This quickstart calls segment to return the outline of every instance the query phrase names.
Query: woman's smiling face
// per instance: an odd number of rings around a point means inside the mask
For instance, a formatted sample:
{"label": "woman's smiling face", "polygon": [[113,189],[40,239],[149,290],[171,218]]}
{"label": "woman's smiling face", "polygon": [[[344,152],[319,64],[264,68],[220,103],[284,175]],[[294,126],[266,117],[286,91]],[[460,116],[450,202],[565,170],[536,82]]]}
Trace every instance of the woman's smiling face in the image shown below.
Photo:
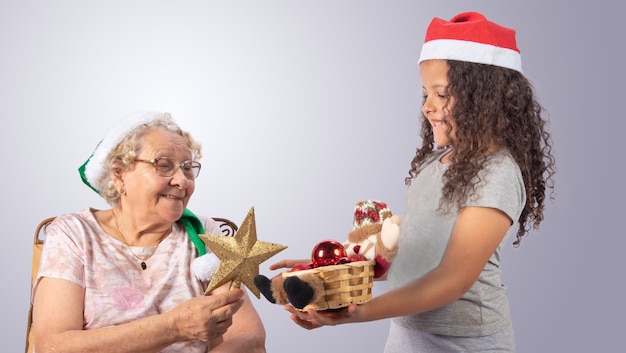
{"label": "woman's smiling face", "polygon": [[[131,169],[123,172],[124,185],[126,192],[126,205],[132,207],[134,213],[141,213],[147,218],[153,218],[155,222],[174,222],[180,218],[189,201],[195,189],[195,180],[187,178],[178,167],[172,176],[166,177],[157,174],[154,164],[137,162]],[[192,154],[183,137],[174,132],[162,129],[153,129],[146,132],[141,138],[137,159],[149,160],[160,157],[166,157],[178,163],[192,159]]]}

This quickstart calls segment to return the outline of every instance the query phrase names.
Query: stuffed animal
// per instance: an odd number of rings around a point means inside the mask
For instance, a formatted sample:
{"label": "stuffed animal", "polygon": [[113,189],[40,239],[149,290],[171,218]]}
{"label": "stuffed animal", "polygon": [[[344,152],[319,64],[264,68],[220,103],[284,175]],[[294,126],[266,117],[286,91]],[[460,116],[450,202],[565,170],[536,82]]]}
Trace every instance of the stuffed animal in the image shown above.
{"label": "stuffed animal", "polygon": [[393,214],[384,202],[371,200],[357,202],[354,210],[353,229],[349,232],[347,240],[342,243],[335,240],[325,240],[318,243],[313,249],[310,263],[303,263],[295,266],[288,272],[302,271],[302,275],[284,276],[279,274],[270,279],[263,275],[259,275],[254,278],[254,284],[269,302],[282,305],[289,304],[301,310],[311,303],[316,303],[325,293],[323,278],[313,271],[303,271],[323,266],[329,266],[358,261],[371,261],[374,265],[374,279],[378,279],[384,276],[388,270],[392,261],[396,254],[400,231],[400,217]]}

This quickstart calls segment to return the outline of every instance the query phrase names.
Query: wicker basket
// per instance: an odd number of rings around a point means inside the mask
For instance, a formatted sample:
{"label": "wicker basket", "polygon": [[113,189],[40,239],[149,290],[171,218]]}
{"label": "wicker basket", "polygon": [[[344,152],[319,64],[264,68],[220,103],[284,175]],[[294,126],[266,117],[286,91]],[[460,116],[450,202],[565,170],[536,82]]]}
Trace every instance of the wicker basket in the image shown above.
{"label": "wicker basket", "polygon": [[352,303],[358,304],[366,302],[371,299],[372,293],[373,280],[374,270],[372,261],[359,261],[344,264],[318,267],[313,269],[293,272],[283,272],[283,277],[296,276],[305,273],[317,273],[319,277],[323,279],[325,293],[316,303],[312,303],[306,306],[303,310],[312,309],[318,310],[335,309],[347,306]]}

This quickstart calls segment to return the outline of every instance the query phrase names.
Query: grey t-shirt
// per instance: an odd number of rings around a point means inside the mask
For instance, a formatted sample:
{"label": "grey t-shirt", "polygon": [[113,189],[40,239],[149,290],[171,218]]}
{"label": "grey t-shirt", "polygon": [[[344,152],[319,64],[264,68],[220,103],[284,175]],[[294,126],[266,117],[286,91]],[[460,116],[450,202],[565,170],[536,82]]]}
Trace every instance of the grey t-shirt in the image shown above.
{"label": "grey t-shirt", "polygon": [[[424,313],[394,318],[395,322],[405,327],[418,329],[437,334],[456,336],[479,336],[492,334],[511,324],[505,285],[501,282],[500,257],[502,247],[517,230],[517,221],[525,203],[525,192],[523,180],[519,168],[508,152],[504,151],[492,154],[486,168],[479,174],[480,180],[477,186],[476,196],[466,201],[466,206],[479,206],[500,209],[512,219],[512,225],[474,284],[461,298],[445,306]],[[445,215],[437,211],[442,194],[442,176],[449,165],[440,162],[440,158],[448,151],[442,150],[436,152],[422,165],[418,174],[409,185],[402,224],[402,230],[397,257],[393,261],[388,277],[389,289],[398,288],[422,276],[438,266],[444,254],[454,226],[458,210],[455,206]]]}

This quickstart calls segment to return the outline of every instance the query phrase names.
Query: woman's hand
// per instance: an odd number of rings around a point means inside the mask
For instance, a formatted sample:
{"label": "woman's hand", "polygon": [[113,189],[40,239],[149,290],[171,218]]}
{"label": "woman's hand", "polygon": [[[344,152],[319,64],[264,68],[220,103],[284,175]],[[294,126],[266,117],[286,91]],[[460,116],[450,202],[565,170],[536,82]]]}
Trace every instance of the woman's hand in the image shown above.
{"label": "woman's hand", "polygon": [[283,307],[292,314],[290,318],[298,325],[309,330],[321,327],[322,326],[333,326],[341,324],[359,321],[359,305],[355,304],[350,304],[350,305],[339,310],[324,310],[318,311],[311,309],[304,311],[298,310],[289,304]]}
{"label": "woman's hand", "polygon": [[167,313],[167,325],[170,330],[176,337],[180,337],[184,340],[188,340],[195,339],[207,342],[223,335],[232,324],[232,317],[241,307],[243,303],[243,292],[240,288],[231,290],[193,298],[179,305],[171,311]]}

